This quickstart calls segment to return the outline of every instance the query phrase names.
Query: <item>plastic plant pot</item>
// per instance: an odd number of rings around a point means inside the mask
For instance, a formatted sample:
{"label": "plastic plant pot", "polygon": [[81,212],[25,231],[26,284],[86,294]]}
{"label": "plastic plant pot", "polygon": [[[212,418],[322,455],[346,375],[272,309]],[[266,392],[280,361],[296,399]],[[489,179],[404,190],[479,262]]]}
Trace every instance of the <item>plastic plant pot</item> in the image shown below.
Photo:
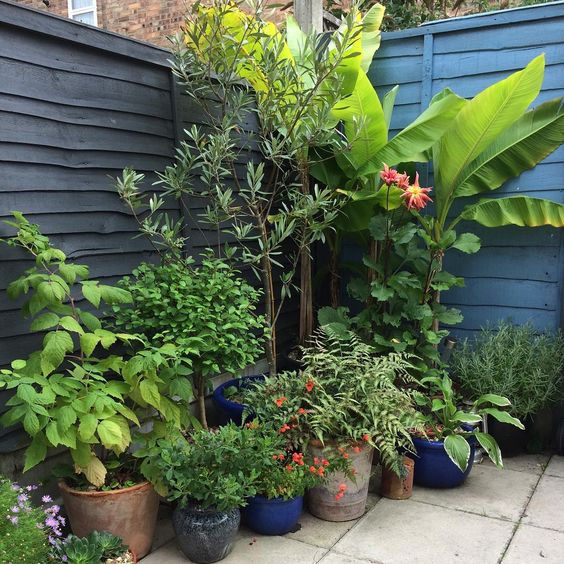
{"label": "plastic plant pot", "polygon": [[281,498],[268,499],[262,496],[256,496],[248,499],[248,505],[241,510],[243,522],[251,529],[259,534],[268,535],[283,535],[294,530],[302,512],[303,506],[303,496],[299,496],[288,500]]}
{"label": "plastic plant pot", "polygon": [[238,425],[242,425],[242,420],[243,412],[246,406],[244,404],[232,401],[224,396],[224,390],[233,386],[240,388],[248,387],[250,383],[264,380],[265,375],[254,375],[240,378],[232,379],[222,384],[215,389],[212,398],[213,403],[219,415],[220,424],[226,424],[232,422]]}

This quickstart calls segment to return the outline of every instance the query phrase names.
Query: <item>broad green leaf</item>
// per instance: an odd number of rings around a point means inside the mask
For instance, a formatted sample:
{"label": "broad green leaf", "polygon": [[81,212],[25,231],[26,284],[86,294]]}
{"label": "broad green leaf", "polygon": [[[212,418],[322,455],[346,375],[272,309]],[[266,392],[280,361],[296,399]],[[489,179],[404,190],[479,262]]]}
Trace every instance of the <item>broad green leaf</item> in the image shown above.
{"label": "broad green leaf", "polygon": [[71,284],[75,282],[78,277],[82,278],[86,278],[89,274],[89,270],[87,266],[83,265],[79,265],[63,263],[59,265],[59,274],[67,283]]}
{"label": "broad green leaf", "polygon": [[471,424],[478,423],[482,422],[482,416],[475,413],[464,412],[459,410],[451,419],[458,422]]}
{"label": "broad green leaf", "polygon": [[45,303],[50,304],[60,302],[64,299],[65,295],[65,291],[63,287],[56,281],[51,280],[49,281],[44,281],[39,284],[37,288],[37,293],[40,297]]}
{"label": "broad green leaf", "polygon": [[355,87],[352,93],[335,105],[332,111],[333,116],[344,123],[345,134],[352,146],[350,151],[343,154],[350,159],[357,168],[365,164],[387,141],[387,130],[385,118],[381,104],[377,94],[366,74],[361,70],[358,75]]}
{"label": "broad green leaf", "polygon": [[59,430],[63,431],[67,431],[77,420],[77,416],[76,412],[69,404],[60,408],[56,417],[58,422]]}
{"label": "broad green leaf", "polygon": [[484,394],[477,399],[474,404],[476,407],[481,405],[485,403],[489,403],[497,406],[502,407],[510,406],[511,404],[510,400],[506,397],[495,394]]}
{"label": "broad green leaf", "polygon": [[469,164],[526,111],[528,107],[537,96],[541,88],[544,72],[544,55],[539,55],[522,70],[480,92],[462,108],[454,120],[452,125],[440,140],[433,158],[435,170],[435,201],[438,216],[442,221],[446,216],[449,206],[462,179],[463,172]]}
{"label": "broad green leaf", "polygon": [[399,133],[384,146],[370,156],[370,164],[360,170],[361,174],[379,172],[385,163],[389,166],[394,166],[403,162],[424,162],[428,160],[425,151],[435,144],[452,125],[453,121],[467,102],[449,90],[446,94],[433,103],[414,121]]}
{"label": "broad green leaf", "polygon": [[484,408],[479,411],[487,414],[491,416],[500,422],[510,424],[522,430],[525,429],[524,425],[516,418],[512,416],[508,413],[504,411],[499,410],[495,408]]}
{"label": "broad green leaf", "polygon": [[92,456],[87,466],[83,467],[77,467],[78,470],[83,473],[89,482],[95,486],[99,487],[103,485],[105,481],[106,473],[106,469],[103,464],[96,456]]}
{"label": "broad green leaf", "polygon": [[484,449],[493,463],[499,468],[503,468],[503,464],[501,452],[499,447],[497,443],[494,438],[490,435],[486,433],[476,431],[474,434],[480,444]]}
{"label": "broad green leaf", "polygon": [[84,296],[94,307],[98,308],[100,304],[101,294],[100,289],[97,284],[93,284],[89,282],[82,282],[82,292]]}
{"label": "broad green leaf", "polygon": [[68,331],[75,332],[79,334],[84,334],[84,331],[80,324],[71,316],[64,316],[59,320],[59,324]]}
{"label": "broad green leaf", "polygon": [[16,359],[10,363],[12,369],[16,371],[23,370],[26,366],[26,361],[21,359]]}
{"label": "broad green leaf", "polygon": [[47,375],[55,370],[63,361],[66,353],[70,352],[74,349],[74,344],[70,334],[65,331],[55,331],[46,334],[43,341],[44,348],[41,353],[41,366],[44,375]]}
{"label": "broad green leaf", "polygon": [[463,473],[467,467],[471,450],[468,441],[461,435],[452,434],[446,437],[444,443],[445,450],[452,461]]}
{"label": "broad green leaf", "polygon": [[76,448],[71,450],[71,455],[73,460],[77,466],[82,467],[87,467],[93,455],[90,445],[83,442],[77,441]]}
{"label": "broad green leaf", "polygon": [[362,21],[361,48],[362,53],[361,58],[361,67],[364,72],[368,72],[376,51],[378,50],[381,42],[381,34],[380,29],[385,12],[385,7],[378,3],[372,6],[365,14]]}
{"label": "broad green leaf", "polygon": [[122,404],[117,404],[116,407],[117,411],[126,418],[133,422],[137,425],[139,426],[140,424],[139,420],[136,414],[131,409],[126,406]]}
{"label": "broad green leaf", "polygon": [[170,384],[170,395],[179,397],[185,401],[190,401],[193,397],[192,387],[190,383],[187,378],[177,378],[172,380]]}
{"label": "broad green leaf", "polygon": [[40,423],[38,418],[34,411],[29,408],[24,417],[23,422],[23,426],[26,432],[31,436],[35,436],[39,432],[40,428]]}
{"label": "broad green leaf", "polygon": [[91,313],[83,311],[79,311],[79,316],[83,324],[92,332],[96,330],[101,328],[101,324],[99,319]]}
{"label": "broad green leaf", "polygon": [[156,383],[150,380],[143,380],[140,384],[139,388],[143,400],[154,407],[159,408],[160,406],[160,394],[157,387]]}
{"label": "broad green leaf", "polygon": [[34,436],[30,445],[26,450],[25,455],[25,459],[24,472],[26,472],[44,460],[47,454],[47,443],[44,434],[40,432]]}
{"label": "broad green leaf", "polygon": [[95,415],[89,413],[81,417],[80,423],[78,429],[78,434],[80,438],[84,441],[88,441],[94,434],[96,430],[98,424],[98,420]]}
{"label": "broad green leaf", "polygon": [[54,313],[47,312],[34,319],[30,326],[31,331],[40,331],[51,328],[55,326],[59,323],[59,316]]}
{"label": "broad green leaf", "polygon": [[385,122],[388,129],[389,129],[393,112],[396,97],[399,90],[399,85],[396,85],[385,94],[383,100],[382,104]]}
{"label": "broad green leaf", "polygon": [[472,220],[487,227],[499,227],[507,225],[514,225],[522,227],[537,227],[545,225],[550,225],[554,227],[564,227],[564,204],[542,199],[523,196],[515,196],[511,197],[481,200],[476,204],[466,206],[460,215],[459,219]]}
{"label": "broad green leaf", "polygon": [[90,333],[86,333],[80,336],[80,344],[83,354],[87,357],[91,356],[94,350],[100,341],[101,338],[97,335]]}
{"label": "broad green leaf", "polygon": [[99,285],[98,287],[100,291],[101,298],[105,303],[110,304],[117,304],[132,303],[132,298],[131,293],[121,288],[105,285]]}
{"label": "broad green leaf", "polygon": [[97,431],[99,437],[103,445],[110,448],[121,443],[123,436],[119,425],[113,421],[107,420],[103,420],[98,424]]}
{"label": "broad green leaf", "polygon": [[16,394],[20,399],[29,404],[34,403],[37,399],[37,393],[35,389],[34,389],[32,385],[25,383],[23,383],[18,385]]}
{"label": "broad green leaf", "polygon": [[50,421],[47,425],[45,429],[45,433],[48,440],[53,447],[57,447],[61,443],[56,421]]}
{"label": "broad green leaf", "polygon": [[100,338],[100,344],[106,349],[107,349],[116,342],[117,338],[115,334],[110,331],[103,329],[97,329],[94,334]]}
{"label": "broad green leaf", "polygon": [[481,244],[479,237],[471,233],[462,233],[456,240],[452,245],[452,247],[461,251],[468,254],[472,254],[477,252],[480,250]]}
{"label": "broad green leaf", "polygon": [[542,104],[537,108],[527,112],[514,123],[503,133],[474,160],[466,167],[461,176],[461,181],[455,192],[457,197],[472,195],[497,189],[506,181],[519,175],[524,171],[532,168],[559,147],[564,141],[564,105],[561,97]]}

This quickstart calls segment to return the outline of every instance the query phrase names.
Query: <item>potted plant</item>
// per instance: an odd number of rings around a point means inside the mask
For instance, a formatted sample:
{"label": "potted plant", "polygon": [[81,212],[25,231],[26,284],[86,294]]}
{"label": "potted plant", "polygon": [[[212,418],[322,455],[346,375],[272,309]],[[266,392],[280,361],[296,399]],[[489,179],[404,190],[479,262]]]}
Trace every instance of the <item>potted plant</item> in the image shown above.
{"label": "potted plant", "polygon": [[[244,280],[225,261],[215,258],[209,250],[202,258],[201,264],[196,267],[192,258],[184,258],[169,253],[163,255],[161,264],[142,264],[134,270],[132,276],[125,278],[117,284],[131,293],[133,306],[117,305],[113,308],[116,326],[120,329],[142,334],[150,341],[161,345],[172,343],[186,368],[185,372],[192,375],[193,394],[197,399],[200,422],[204,428],[208,427],[205,400],[211,377],[223,373],[236,373],[256,361],[261,351],[264,332],[264,317],[255,313],[260,293]],[[227,414],[226,419],[231,418],[229,406],[217,403]]]}
{"label": "potted plant", "polygon": [[130,551],[121,538],[106,531],[92,531],[87,537],[78,537],[74,535],[70,535],[65,539],[56,543],[51,552],[51,560],[55,562],[64,562],[68,564],[136,564],[137,560],[135,554]]}
{"label": "potted plant", "polygon": [[385,465],[382,466],[382,471],[380,489],[380,494],[384,497],[397,500],[409,499],[412,495],[414,475],[414,462],[412,458],[404,456],[402,460],[402,468],[399,475],[392,469]]}
{"label": "potted plant", "polygon": [[[230,553],[240,522],[240,508],[246,504],[248,498],[256,494],[256,482],[260,473],[254,465],[257,444],[254,430],[247,427],[239,427],[231,423],[212,431],[202,429],[194,432],[184,441],[173,441],[161,440],[155,450],[152,465],[155,473],[166,490],[166,496],[170,501],[178,503],[173,515],[173,525],[181,550],[192,561],[198,563],[214,562],[223,559]],[[265,455],[269,454],[268,439],[265,444]]]}
{"label": "potted plant", "polygon": [[[319,459],[339,458],[350,463],[350,472],[334,471],[324,485],[312,488],[307,495],[308,507],[313,514],[324,519],[334,521],[351,520],[361,516],[365,509],[374,447],[379,451],[382,462],[387,464],[399,474],[401,470],[401,449],[413,450],[410,429],[422,429],[421,417],[415,408],[414,394],[406,388],[397,387],[400,382],[407,383],[412,380],[408,371],[412,367],[406,358],[401,355],[376,356],[373,349],[353,335],[335,335],[327,329],[317,331],[311,347],[303,349],[304,370],[299,374],[283,373],[276,379],[267,379],[264,384],[255,384],[255,390],[244,397],[259,419],[271,421],[295,443],[305,440],[310,455]],[[334,499],[341,483],[345,485],[343,496]],[[286,397],[279,410],[274,400]]]}
{"label": "potted plant", "polygon": [[468,411],[459,409],[451,380],[446,374],[441,377],[432,376],[422,379],[422,383],[428,385],[428,395],[420,397],[420,401],[426,412],[426,431],[412,438],[417,452],[413,456],[415,463],[414,480],[416,484],[428,487],[445,488],[455,487],[461,484],[471,471],[476,445],[479,443],[496,466],[503,467],[501,452],[494,438],[489,434],[479,431],[475,425],[481,422],[484,415],[489,415],[499,421],[523,428],[522,423],[505,411],[499,410],[511,405],[508,399],[494,394],[485,394],[477,399]]}
{"label": "potted plant", "polygon": [[[489,392],[505,396],[511,401],[512,413],[531,427],[533,422],[546,408],[550,408],[561,398],[564,381],[564,336],[559,332],[554,334],[538,332],[529,324],[518,326],[503,322],[495,327],[486,327],[471,341],[465,340],[459,348],[454,349],[451,361],[452,371],[460,385],[462,391],[468,398],[475,398]],[[515,456],[524,450],[527,439],[526,431],[488,416],[488,432],[495,438],[501,449],[503,456]]]}
{"label": "potted plant", "polygon": [[[148,435],[131,429],[131,424],[139,429],[142,421],[153,422],[151,434],[162,434],[189,424],[187,401],[190,397],[181,384],[183,377],[177,374],[178,359],[173,346],[152,347],[138,335],[113,332],[104,327],[101,320],[78,305],[83,298],[97,309],[101,303],[111,304],[128,302],[132,299],[126,290],[105,285],[88,278],[88,267],[67,262],[68,258],[19,213],[15,213],[15,222],[9,222],[18,232],[7,244],[21,247],[34,257],[36,263],[9,286],[8,292],[12,299],[24,294],[31,295],[23,306],[24,314],[32,317],[31,330],[45,332],[42,348],[25,359],[13,360],[11,368],[0,371],[0,386],[15,391],[0,421],[5,428],[20,422],[32,440],[25,453],[25,472],[46,459],[49,447],[67,447],[73,462],[60,486],[73,531],[81,537],[94,530],[108,530],[117,535],[140,557],[150,550],[159,500],[154,488],[143,478],[143,462],[128,453],[132,440],[144,440]],[[115,354],[110,349],[115,344],[129,347],[136,345],[128,354]]]}

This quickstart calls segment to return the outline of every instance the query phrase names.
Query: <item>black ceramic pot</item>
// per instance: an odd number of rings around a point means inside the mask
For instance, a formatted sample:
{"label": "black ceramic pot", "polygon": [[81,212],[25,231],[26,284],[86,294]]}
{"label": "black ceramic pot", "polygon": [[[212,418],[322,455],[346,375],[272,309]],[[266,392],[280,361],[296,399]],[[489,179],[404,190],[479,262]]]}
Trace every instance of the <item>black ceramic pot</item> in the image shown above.
{"label": "black ceramic pot", "polygon": [[199,564],[207,564],[219,561],[226,557],[231,551],[236,534],[240,524],[240,513],[238,508],[225,512],[221,512],[210,509],[203,509],[193,505],[183,508],[179,507],[174,511],[172,521],[179,545],[184,554],[193,562]]}
{"label": "black ceramic pot", "polygon": [[503,457],[509,458],[517,456],[524,451],[527,443],[527,431],[506,423],[499,422],[494,417],[488,416],[488,432],[494,437],[500,448]]}

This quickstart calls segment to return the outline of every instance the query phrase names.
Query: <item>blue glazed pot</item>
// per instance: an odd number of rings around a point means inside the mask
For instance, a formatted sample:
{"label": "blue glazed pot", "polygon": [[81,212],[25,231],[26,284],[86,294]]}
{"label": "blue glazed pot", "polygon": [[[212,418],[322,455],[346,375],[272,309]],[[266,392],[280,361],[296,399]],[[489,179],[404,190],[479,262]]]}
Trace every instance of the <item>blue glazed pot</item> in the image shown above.
{"label": "blue glazed pot", "polygon": [[466,478],[470,473],[473,463],[476,445],[476,440],[471,437],[468,441],[470,445],[470,456],[466,470],[463,472],[452,462],[445,450],[443,441],[430,441],[424,438],[412,437],[414,445],[416,449],[416,455],[410,455],[413,459],[415,463],[414,474],[414,482],[418,485],[433,488],[450,488],[458,486],[463,483]]}
{"label": "blue glazed pot", "polygon": [[284,535],[294,529],[301,515],[303,507],[303,496],[299,496],[289,500],[285,500],[281,498],[270,499],[260,496],[256,496],[248,500],[248,505],[241,510],[243,522],[254,531],[260,534],[267,535]]}
{"label": "blue glazed pot", "polygon": [[231,551],[240,523],[240,509],[234,509],[225,512],[221,512],[210,509],[204,509],[192,505],[184,508],[178,507],[174,511],[172,518],[173,527],[176,534],[178,543],[182,551],[190,561],[200,564],[208,564],[224,559]]}
{"label": "blue glazed pot", "polygon": [[241,425],[243,412],[245,405],[240,403],[234,402],[224,397],[224,390],[232,386],[239,388],[247,386],[253,382],[264,380],[264,375],[255,375],[230,380],[222,384],[215,389],[212,398],[213,403],[219,415],[220,424],[226,424],[232,421],[237,425]]}

